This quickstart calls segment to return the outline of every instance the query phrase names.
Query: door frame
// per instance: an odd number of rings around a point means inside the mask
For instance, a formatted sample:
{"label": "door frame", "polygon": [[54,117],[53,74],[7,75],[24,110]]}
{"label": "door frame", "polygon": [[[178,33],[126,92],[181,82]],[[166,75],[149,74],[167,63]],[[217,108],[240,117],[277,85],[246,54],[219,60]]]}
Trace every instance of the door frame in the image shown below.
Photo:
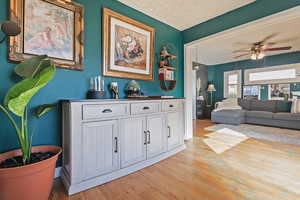
{"label": "door frame", "polygon": [[297,17],[299,17],[300,10],[300,6],[296,6],[289,9],[267,16],[247,23],[222,31],[198,39],[185,44],[184,45],[184,85],[185,107],[185,140],[189,140],[193,138],[193,92],[195,83],[193,76],[192,63],[195,56],[192,52],[195,47],[201,42],[205,40],[209,40],[213,39],[217,37],[222,37],[225,39],[233,35],[231,34],[238,35],[246,31],[251,26],[262,26],[270,24],[274,24]]}

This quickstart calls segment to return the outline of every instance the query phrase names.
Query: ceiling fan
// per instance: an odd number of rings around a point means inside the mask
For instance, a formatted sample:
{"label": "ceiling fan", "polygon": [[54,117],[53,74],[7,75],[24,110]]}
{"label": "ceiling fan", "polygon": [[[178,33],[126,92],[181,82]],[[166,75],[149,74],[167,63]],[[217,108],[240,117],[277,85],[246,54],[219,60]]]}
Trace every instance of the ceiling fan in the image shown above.
{"label": "ceiling fan", "polygon": [[257,60],[261,59],[265,57],[265,52],[275,51],[279,51],[288,50],[292,49],[292,46],[274,47],[276,45],[280,43],[284,43],[292,41],[296,39],[298,39],[298,37],[291,38],[278,41],[272,42],[269,40],[271,39],[278,35],[278,33],[274,33],[266,37],[262,40],[258,42],[252,43],[242,43],[240,42],[235,44],[244,45],[245,45],[249,46],[232,52],[235,53],[244,53],[234,57],[236,59],[243,57],[248,56],[253,60]]}

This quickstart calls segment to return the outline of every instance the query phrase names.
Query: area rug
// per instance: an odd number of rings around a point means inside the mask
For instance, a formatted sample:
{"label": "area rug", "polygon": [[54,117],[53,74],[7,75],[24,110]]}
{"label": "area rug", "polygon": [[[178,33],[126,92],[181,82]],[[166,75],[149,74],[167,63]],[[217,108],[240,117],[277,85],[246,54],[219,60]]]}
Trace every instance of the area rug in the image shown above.
{"label": "area rug", "polygon": [[279,128],[270,127],[253,125],[247,124],[242,124],[237,126],[233,125],[219,124],[218,124],[205,128],[205,130],[212,131],[215,133],[222,133],[222,135],[227,134],[236,134],[248,137],[248,138],[252,138],[270,141],[286,143],[300,146],[300,131],[296,130],[285,129]]}
{"label": "area rug", "polygon": [[228,128],[225,128],[221,129],[212,133],[206,134],[206,138],[203,139],[203,142],[212,150],[216,153],[219,154],[221,154],[230,149],[243,142],[248,139],[248,137],[236,131],[232,130]]}

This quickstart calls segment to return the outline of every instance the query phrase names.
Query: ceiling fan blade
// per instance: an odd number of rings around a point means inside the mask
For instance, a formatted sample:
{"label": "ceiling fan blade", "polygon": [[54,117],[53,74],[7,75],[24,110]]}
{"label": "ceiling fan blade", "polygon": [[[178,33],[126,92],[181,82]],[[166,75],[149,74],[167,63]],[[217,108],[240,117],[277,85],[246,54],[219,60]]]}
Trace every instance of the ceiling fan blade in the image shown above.
{"label": "ceiling fan blade", "polygon": [[244,54],[236,56],[233,58],[235,59],[246,56],[251,55],[248,53],[246,54]]}
{"label": "ceiling fan blade", "polygon": [[264,49],[264,51],[276,51],[285,50],[289,50],[293,48],[290,46],[288,47],[284,47],[270,48]]}
{"label": "ceiling fan blade", "polygon": [[264,44],[263,47],[266,48],[270,46],[273,46],[277,44],[277,42],[268,42]]}
{"label": "ceiling fan blade", "polygon": [[300,39],[300,36],[296,36],[294,37],[293,37],[285,39],[279,40],[272,42],[270,43],[276,43],[274,44],[282,43],[286,43],[294,41]]}
{"label": "ceiling fan blade", "polygon": [[261,39],[260,43],[264,43],[276,36],[278,35],[278,33],[274,33],[266,37],[262,40]]}
{"label": "ceiling fan blade", "polygon": [[250,49],[239,49],[241,50],[236,50],[232,52],[234,53],[246,52],[250,52]]}

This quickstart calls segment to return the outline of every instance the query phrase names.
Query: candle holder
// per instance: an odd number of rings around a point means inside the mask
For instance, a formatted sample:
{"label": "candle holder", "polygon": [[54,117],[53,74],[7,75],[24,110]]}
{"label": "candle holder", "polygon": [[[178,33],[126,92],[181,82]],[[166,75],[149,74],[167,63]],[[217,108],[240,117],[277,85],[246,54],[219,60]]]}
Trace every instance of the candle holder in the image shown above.
{"label": "candle holder", "polygon": [[91,77],[90,80],[90,89],[87,93],[87,99],[105,99],[106,97],[106,92],[104,90],[104,80],[101,76],[97,76],[95,77]]}
{"label": "candle holder", "polygon": [[106,92],[104,91],[97,91],[89,90],[87,93],[87,99],[105,99],[106,97]]}

